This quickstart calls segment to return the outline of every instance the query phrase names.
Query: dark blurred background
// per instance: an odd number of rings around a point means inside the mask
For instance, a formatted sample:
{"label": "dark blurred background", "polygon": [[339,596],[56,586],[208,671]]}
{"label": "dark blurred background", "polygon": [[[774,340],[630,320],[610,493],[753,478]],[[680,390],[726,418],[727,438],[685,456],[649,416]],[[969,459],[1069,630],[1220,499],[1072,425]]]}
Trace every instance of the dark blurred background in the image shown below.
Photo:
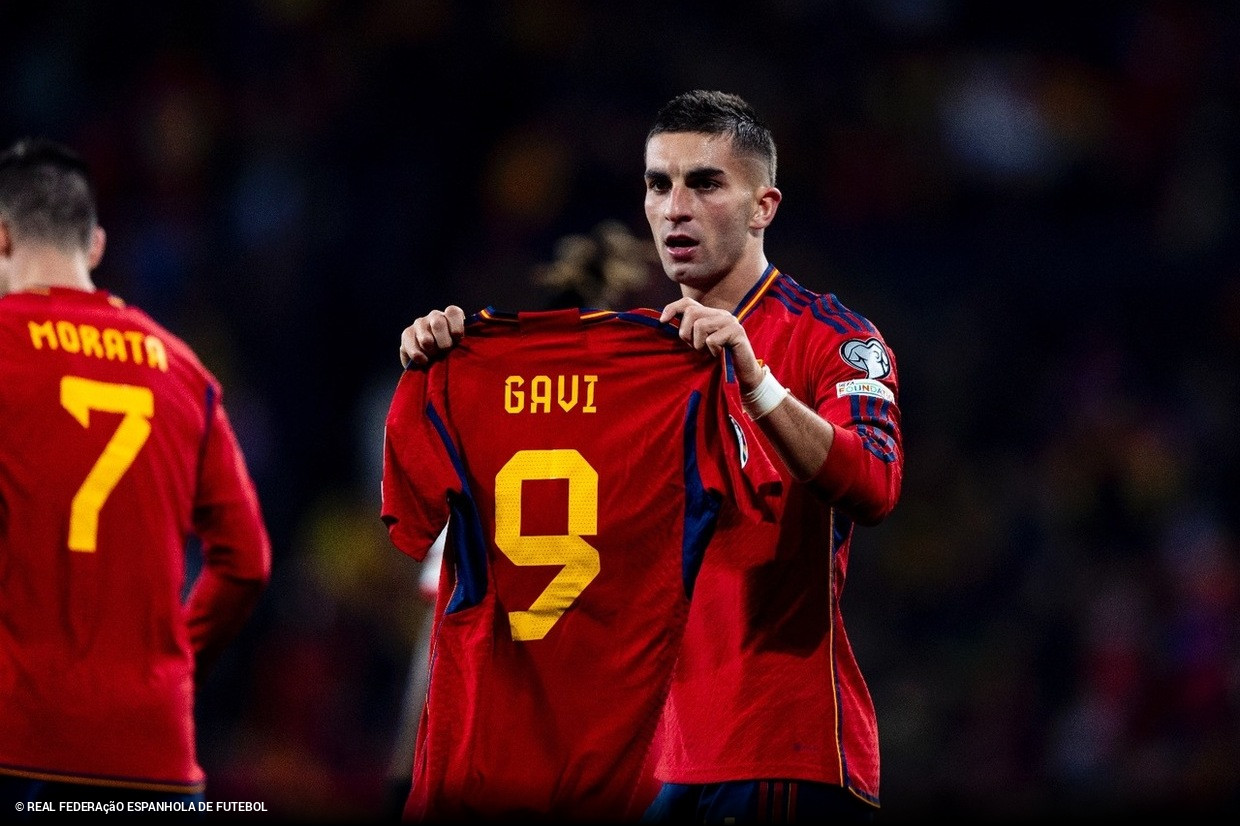
{"label": "dark blurred background", "polygon": [[[391,548],[378,517],[382,419],[397,378],[400,329],[432,307],[534,307],[547,298],[529,274],[556,254],[556,240],[617,218],[642,240],[643,136],[659,105],[686,88],[724,88],[749,98],[777,134],[783,206],[766,239],[770,260],[810,288],[831,292],[878,324],[899,360],[907,459],[903,501],[886,523],[857,535],[843,609],[880,714],[884,812],[892,821],[937,810],[1005,819],[1096,809],[1138,811],[1177,804],[1215,812],[1240,810],[1240,555],[1237,544],[1237,414],[1240,391],[1240,14],[1235,3],[1034,4],[927,0],[707,2],[223,0],[158,4],[5,0],[0,5],[0,141],[38,133],[74,144],[96,168],[110,247],[96,280],[182,335],[220,378],[268,517],[275,553],[272,585],[252,623],[205,686],[198,718],[209,800],[257,800],[290,819],[376,819],[388,813],[406,677],[425,623],[416,564]],[[659,275],[637,304],[670,301],[676,291]]]}

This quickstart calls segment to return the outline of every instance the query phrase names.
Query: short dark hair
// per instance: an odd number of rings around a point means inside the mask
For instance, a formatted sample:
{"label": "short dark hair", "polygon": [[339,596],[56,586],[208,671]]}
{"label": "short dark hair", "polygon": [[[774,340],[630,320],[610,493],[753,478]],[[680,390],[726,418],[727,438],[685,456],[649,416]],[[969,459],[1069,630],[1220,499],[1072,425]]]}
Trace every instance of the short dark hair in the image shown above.
{"label": "short dark hair", "polygon": [[76,152],[55,141],[39,138],[24,138],[0,153],[0,220],[5,221],[16,238],[45,243],[67,251],[89,249],[97,221],[96,199],[89,166]]}
{"label": "short dark hair", "polygon": [[681,94],[668,101],[658,112],[653,126],[647,136],[647,142],[657,134],[665,133],[688,132],[729,136],[736,151],[756,158],[765,165],[769,173],[770,185],[774,186],[776,181],[776,148],[772,132],[745,100],[735,94],[706,90],[693,90]]}

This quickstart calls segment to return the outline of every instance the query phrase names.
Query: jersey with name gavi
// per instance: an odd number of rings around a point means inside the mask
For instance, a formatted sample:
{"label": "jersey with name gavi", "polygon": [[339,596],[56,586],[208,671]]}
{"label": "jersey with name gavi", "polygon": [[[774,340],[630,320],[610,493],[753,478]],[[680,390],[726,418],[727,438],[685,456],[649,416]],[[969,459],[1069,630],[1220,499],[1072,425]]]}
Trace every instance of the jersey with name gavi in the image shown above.
{"label": "jersey with name gavi", "polygon": [[[405,813],[412,820],[511,817],[584,820],[636,820],[657,793],[650,747],[700,564],[716,552],[711,536],[735,523],[771,520],[780,477],[736,409],[723,358],[690,349],[654,311],[610,312],[571,309],[504,315],[488,309],[472,317],[459,344],[427,370],[408,369],[401,378],[387,418],[382,513],[395,546],[420,560],[447,522],[449,526],[431,640],[429,687],[415,748],[412,789]],[[728,564],[753,564],[747,549],[730,545]]]}

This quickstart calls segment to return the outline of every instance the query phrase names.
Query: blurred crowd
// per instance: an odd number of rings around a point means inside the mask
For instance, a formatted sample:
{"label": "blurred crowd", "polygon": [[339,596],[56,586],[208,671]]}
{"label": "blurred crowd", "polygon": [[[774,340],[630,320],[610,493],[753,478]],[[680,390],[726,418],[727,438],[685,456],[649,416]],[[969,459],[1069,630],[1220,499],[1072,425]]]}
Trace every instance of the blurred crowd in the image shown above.
{"label": "blurred crowd", "polygon": [[[270,810],[307,819],[373,818],[388,813],[408,676],[426,620],[417,564],[394,551],[378,518],[382,420],[399,374],[398,333],[419,314],[449,304],[522,310],[547,303],[547,285],[534,279],[562,239],[614,219],[644,240],[640,151],[658,105],[685,88],[737,91],[767,117],[779,143],[780,215],[766,237],[771,261],[812,289],[831,292],[879,324],[899,363],[907,458],[903,500],[886,523],[857,534],[843,603],[854,645],[876,701],[883,749],[883,808],[893,820],[938,810],[1009,819],[1070,811],[1240,810],[1240,565],[1236,410],[1240,410],[1240,11],[1234,4],[1156,0],[1071,7],[948,0],[774,0],[770,3],[384,0],[233,0],[156,4],[17,0],[0,4],[0,140],[38,133],[74,144],[95,167],[110,247],[96,280],[180,333],[219,377],[269,521],[275,552],[272,585],[254,620],[203,689],[199,727],[209,800],[264,800]],[[676,294],[655,272],[631,301],[656,307]]]}

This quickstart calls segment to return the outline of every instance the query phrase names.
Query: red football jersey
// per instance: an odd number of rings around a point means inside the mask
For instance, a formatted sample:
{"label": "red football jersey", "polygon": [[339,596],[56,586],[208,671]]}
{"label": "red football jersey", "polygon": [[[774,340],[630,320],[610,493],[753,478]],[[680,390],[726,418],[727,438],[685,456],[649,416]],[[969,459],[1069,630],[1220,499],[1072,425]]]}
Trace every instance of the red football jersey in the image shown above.
{"label": "red football jersey", "polygon": [[[255,492],[221,403],[219,385],[184,344],[142,312],[105,293],[55,288],[0,297],[0,622],[0,773],[40,779],[185,792],[202,790],[205,778],[196,758],[193,711],[195,658],[210,659],[240,629],[269,574],[270,551]],[[205,562],[187,606],[182,604],[187,540],[192,533],[201,539]]]}
{"label": "red football jersey", "polygon": [[880,333],[868,320],[842,306],[835,296],[814,294],[771,266],[736,310],[756,353],[791,392],[835,426],[835,439],[823,468],[809,485],[794,481],[780,464],[785,483],[780,523],[744,526],[716,539],[721,544],[736,542],[776,549],[776,561],[740,570],[712,564],[722,553],[708,557],[700,573],[680,657],[676,666],[661,732],[662,755],[656,775],[667,782],[695,784],[762,779],[796,779],[841,785],[877,806],[879,783],[879,750],[874,707],[845,631],[840,609],[854,524],[873,524],[887,515],[899,496],[903,464],[895,362]]}
{"label": "red football jersey", "polygon": [[[429,688],[416,742],[412,789],[404,815],[413,820],[504,816],[635,821],[657,793],[650,747],[699,567],[717,525],[772,518],[766,497],[780,487],[778,473],[761,450],[736,435],[742,424],[728,413],[723,360],[689,348],[652,312],[544,311],[504,317],[487,310],[473,318],[459,344],[427,370],[407,370],[400,379],[387,419],[382,515],[395,546],[420,560],[447,522],[449,529],[431,637]],[[736,564],[753,562],[747,548],[729,547]]]}

